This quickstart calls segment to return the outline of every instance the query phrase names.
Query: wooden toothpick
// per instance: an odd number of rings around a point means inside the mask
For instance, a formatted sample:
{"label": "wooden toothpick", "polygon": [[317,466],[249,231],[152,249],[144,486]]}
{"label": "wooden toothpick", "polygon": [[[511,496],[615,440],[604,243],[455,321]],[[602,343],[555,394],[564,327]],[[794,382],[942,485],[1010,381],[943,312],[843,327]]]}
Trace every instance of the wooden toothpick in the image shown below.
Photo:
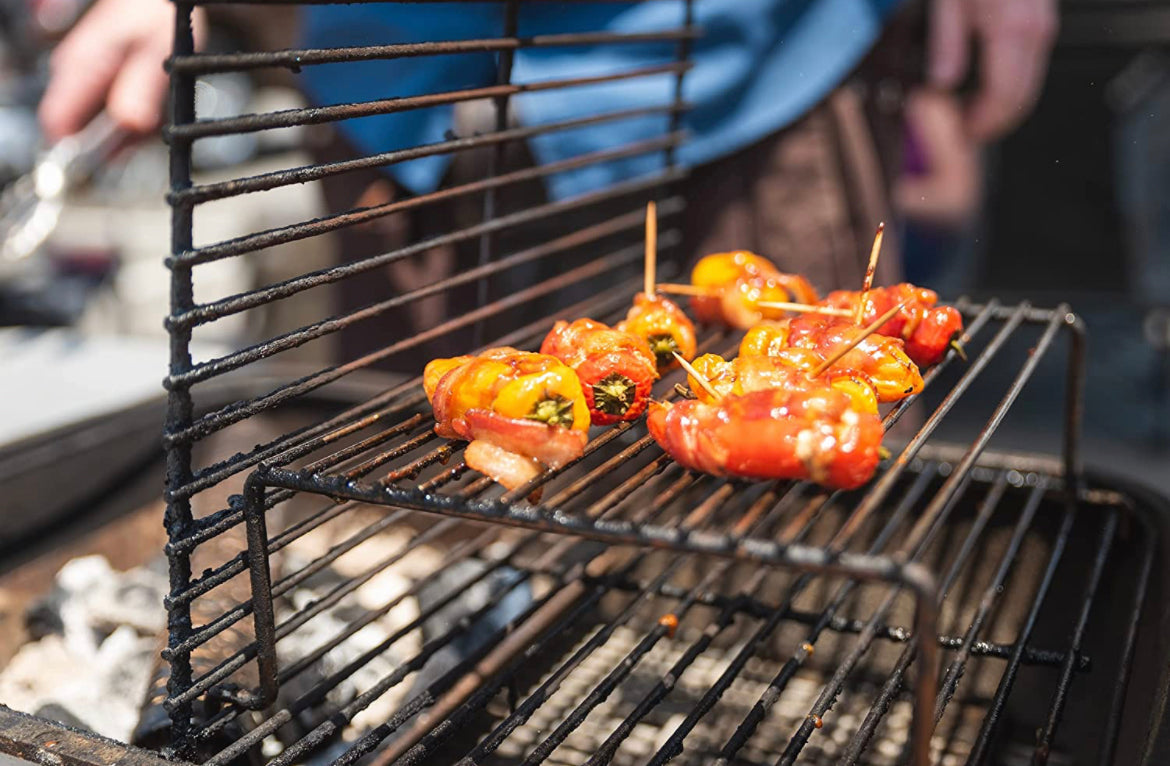
{"label": "wooden toothpick", "polygon": [[654,296],[656,289],[656,269],[657,227],[656,204],[653,200],[647,203],[645,226],[644,277],[644,292],[650,296]]}
{"label": "wooden toothpick", "polygon": [[686,372],[696,380],[704,391],[714,399],[718,400],[722,398],[714,389],[708,381],[689,363],[677,352],[672,352],[675,358]]}
{"label": "wooden toothpick", "polygon": [[854,324],[861,324],[867,294],[872,286],[884,235],[885,223],[881,222],[878,226],[873,244],[871,249],[871,253],[861,293],[858,302],[854,319]]}
{"label": "wooden toothpick", "polygon": [[851,317],[854,312],[848,309],[789,302],[770,302],[760,302],[756,304],[759,308],[784,310],[789,311],[820,314],[828,316]]}
{"label": "wooden toothpick", "polygon": [[715,294],[717,288],[711,288],[680,284],[664,283],[656,285],[656,290],[661,293],[697,296],[701,297]]}
{"label": "wooden toothpick", "polygon": [[850,351],[856,347],[870,335],[874,333],[907,304],[902,302],[888,311],[863,330],[858,336],[835,351],[811,372],[809,374],[810,379],[818,377]]}

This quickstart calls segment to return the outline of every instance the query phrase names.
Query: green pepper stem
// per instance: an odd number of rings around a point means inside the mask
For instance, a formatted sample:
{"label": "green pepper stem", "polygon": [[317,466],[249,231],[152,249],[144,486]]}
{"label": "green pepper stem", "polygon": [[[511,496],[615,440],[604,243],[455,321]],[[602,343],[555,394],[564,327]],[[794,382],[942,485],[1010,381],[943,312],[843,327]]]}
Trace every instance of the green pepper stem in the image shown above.
{"label": "green pepper stem", "polygon": [[618,373],[613,373],[592,386],[594,406],[595,411],[614,416],[623,416],[635,402],[636,384],[629,378]]}
{"label": "green pepper stem", "polygon": [[655,357],[657,365],[660,369],[668,367],[675,362],[673,354],[680,349],[674,337],[668,334],[651,335],[647,339],[650,348]]}
{"label": "green pepper stem", "polygon": [[574,422],[573,413],[573,402],[566,398],[557,394],[551,394],[546,391],[543,398],[536,403],[526,418],[546,423],[550,425],[572,428]]}

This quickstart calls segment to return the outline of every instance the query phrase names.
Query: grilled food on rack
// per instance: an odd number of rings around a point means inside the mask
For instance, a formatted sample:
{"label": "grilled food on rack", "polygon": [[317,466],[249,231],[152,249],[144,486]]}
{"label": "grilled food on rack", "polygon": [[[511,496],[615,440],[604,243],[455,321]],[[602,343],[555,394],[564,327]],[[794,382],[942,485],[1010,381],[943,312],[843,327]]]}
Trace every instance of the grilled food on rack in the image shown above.
{"label": "grilled food on rack", "polygon": [[642,292],[635,296],[633,305],[630,309],[625,320],[614,326],[618,331],[630,333],[646,340],[655,359],[660,372],[677,365],[672,354],[676,352],[688,360],[693,359],[698,348],[693,323],[675,303],[660,295]]}
{"label": "grilled food on rack", "polygon": [[[937,305],[938,296],[934,291],[907,283],[901,283],[888,287],[873,288],[866,293],[860,323],[865,324],[874,321],[885,312],[900,303],[905,302],[905,306],[879,329],[880,334],[904,340],[906,353],[920,368],[938,364],[955,338],[963,332],[963,317],[954,307]],[[855,309],[862,296],[860,291],[833,291],[819,304],[835,308]]]}
{"label": "grilled food on rack", "polygon": [[[848,320],[809,314],[779,321],[767,321],[759,323],[746,333],[739,348],[739,356],[776,356],[786,349],[802,349],[813,352],[823,359],[861,334],[863,329]],[[875,334],[866,338],[837,362],[835,367],[855,371],[865,376],[873,386],[880,402],[898,401],[923,389],[923,379],[918,368],[905,352],[902,339]]]}
{"label": "grilled food on rack", "polygon": [[[806,349],[786,348],[771,356],[741,356],[727,361],[717,354],[706,354],[693,361],[692,366],[720,398],[776,388],[792,389],[807,388],[811,382],[807,375],[824,359],[818,354]],[[846,395],[857,412],[874,414],[878,413],[878,397],[874,386],[865,375],[854,370],[834,366],[815,380]],[[693,376],[687,375],[690,389],[699,401],[713,404],[716,400]]]}
{"label": "grilled food on rack", "polygon": [[466,464],[513,490],[538,475],[545,466],[557,468],[581,456],[585,447],[590,419],[585,397],[575,372],[555,357],[501,346],[476,355],[432,360],[424,370],[424,388],[436,420],[435,432],[444,437],[469,440],[465,455]]}
{"label": "grilled food on rack", "polygon": [[817,302],[818,296],[811,284],[802,276],[782,273],[767,259],[746,251],[736,251],[705,256],[693,267],[691,280],[694,287],[705,290],[707,294],[692,296],[692,308],[701,322],[723,324],[740,329],[747,329],[763,319],[781,318],[786,314],[783,310],[761,307],[760,302],[792,302],[812,304]]}
{"label": "grilled food on rack", "polygon": [[728,397],[711,404],[692,399],[678,403],[651,403],[647,420],[650,434],[673,459],[690,469],[722,477],[753,479],[809,479],[830,487],[850,489],[863,485],[871,478],[879,461],[879,447],[884,432],[877,414],[856,412],[846,394],[823,385],[807,385],[797,388],[772,388]]}
{"label": "grilled food on rack", "polygon": [[653,384],[658,377],[655,357],[645,339],[634,334],[613,329],[603,323],[584,318],[572,322],[558,321],[543,341],[540,352],[556,357],[574,370],[580,381],[593,425],[608,425],[621,421],[635,420],[645,412]]}

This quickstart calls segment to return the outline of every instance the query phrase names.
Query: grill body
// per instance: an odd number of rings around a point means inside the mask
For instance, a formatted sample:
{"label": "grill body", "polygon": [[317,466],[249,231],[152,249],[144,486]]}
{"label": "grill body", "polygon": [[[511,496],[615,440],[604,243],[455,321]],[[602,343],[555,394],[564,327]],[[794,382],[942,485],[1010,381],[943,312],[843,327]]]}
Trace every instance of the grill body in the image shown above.
{"label": "grill body", "polygon": [[[509,493],[467,470],[459,446],[436,438],[417,376],[383,376],[378,391],[334,414],[289,424],[279,418],[288,408],[383,366],[420,370],[426,348],[537,345],[555,318],[586,316],[613,322],[640,286],[642,208],[653,198],[664,221],[658,243],[663,277],[677,272],[678,222],[687,205],[673,184],[686,175],[675,161],[694,24],[691,0],[678,1],[680,26],[633,40],[592,29],[534,39],[517,36],[518,0],[509,1],[498,38],[311,50],[195,54],[188,3],[177,3],[171,98],[171,342],[167,419],[168,643],[149,707],[164,725],[141,736],[177,759],[206,763],[666,763],[847,763],[1138,762],[1161,714],[1136,715],[1161,686],[1152,672],[1132,683],[1134,659],[1155,650],[1142,607],[1159,593],[1157,503],[1084,476],[1077,453],[1086,334],[1070,309],[958,301],[968,323],[970,363],[949,357],[927,375],[929,391],[948,391],[881,473],[861,492],[829,492],[801,483],[739,484],[691,474],[668,461],[637,423],[595,432],[583,460]],[[483,54],[495,56],[497,84],[473,90],[387,96],[374,102],[200,119],[194,112],[198,78],[217,72],[317,66],[388,58]],[[436,106],[477,103],[487,128],[430,145],[212,182],[192,178],[192,149],[199,140]],[[200,212],[231,199],[441,154],[479,157],[472,178],[456,178],[434,193],[392,199],[223,241],[196,241]],[[397,264],[419,264],[454,246],[458,268],[425,284],[252,340],[217,359],[193,359],[190,345],[206,328],[320,291],[368,280]],[[431,216],[427,233],[385,253],[312,269],[236,294],[195,297],[201,270],[216,262],[280,256],[282,248],[380,222]],[[1056,358],[1063,344],[1068,369],[1062,455],[1054,458],[989,452],[995,431],[1038,366]],[[516,125],[508,115],[527,93],[642,77],[672,77],[671,99],[631,112],[597,114],[562,125]],[[512,52],[525,47],[651,44],[670,54],[656,66],[557,82],[512,82]],[[512,168],[507,153],[540,133],[591,127],[644,114],[667,116],[662,134],[560,164]],[[370,350],[291,374],[277,365],[282,354],[382,322],[395,312],[443,298],[445,317],[417,332],[388,332]],[[642,153],[661,157],[657,172],[555,203],[520,190],[553,174]],[[983,371],[994,365],[1016,371],[984,428],[958,447],[931,438]],[[738,337],[708,329],[700,349],[728,354]],[[249,381],[248,394],[216,397],[232,379]],[[889,428],[913,410],[909,399],[885,416]],[[404,582],[391,583],[394,571],[421,559]],[[451,199],[478,214],[448,216]],[[1010,354],[1021,338],[1032,339],[1029,354]],[[261,440],[256,423],[283,423]],[[658,384],[667,396],[678,374]]]}

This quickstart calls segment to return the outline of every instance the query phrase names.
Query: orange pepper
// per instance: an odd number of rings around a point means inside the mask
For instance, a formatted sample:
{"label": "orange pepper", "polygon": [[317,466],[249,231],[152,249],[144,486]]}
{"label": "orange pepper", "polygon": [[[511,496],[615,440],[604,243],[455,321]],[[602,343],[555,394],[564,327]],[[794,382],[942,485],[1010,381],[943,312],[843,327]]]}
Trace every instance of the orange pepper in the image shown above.
{"label": "orange pepper", "polygon": [[762,319],[779,319],[786,315],[786,310],[759,307],[760,302],[790,302],[815,303],[819,297],[811,284],[803,276],[782,273],[767,259],[745,250],[708,255],[701,259],[692,270],[692,285],[709,289],[710,294],[692,298],[692,307],[700,321],[725,324],[745,330]]}
{"label": "orange pepper", "polygon": [[614,329],[623,332],[627,332],[645,339],[655,357],[660,373],[676,364],[672,354],[676,351],[688,361],[693,359],[698,347],[693,324],[675,303],[661,296],[639,293],[634,300],[634,304],[628,312],[626,320],[618,323]]}

